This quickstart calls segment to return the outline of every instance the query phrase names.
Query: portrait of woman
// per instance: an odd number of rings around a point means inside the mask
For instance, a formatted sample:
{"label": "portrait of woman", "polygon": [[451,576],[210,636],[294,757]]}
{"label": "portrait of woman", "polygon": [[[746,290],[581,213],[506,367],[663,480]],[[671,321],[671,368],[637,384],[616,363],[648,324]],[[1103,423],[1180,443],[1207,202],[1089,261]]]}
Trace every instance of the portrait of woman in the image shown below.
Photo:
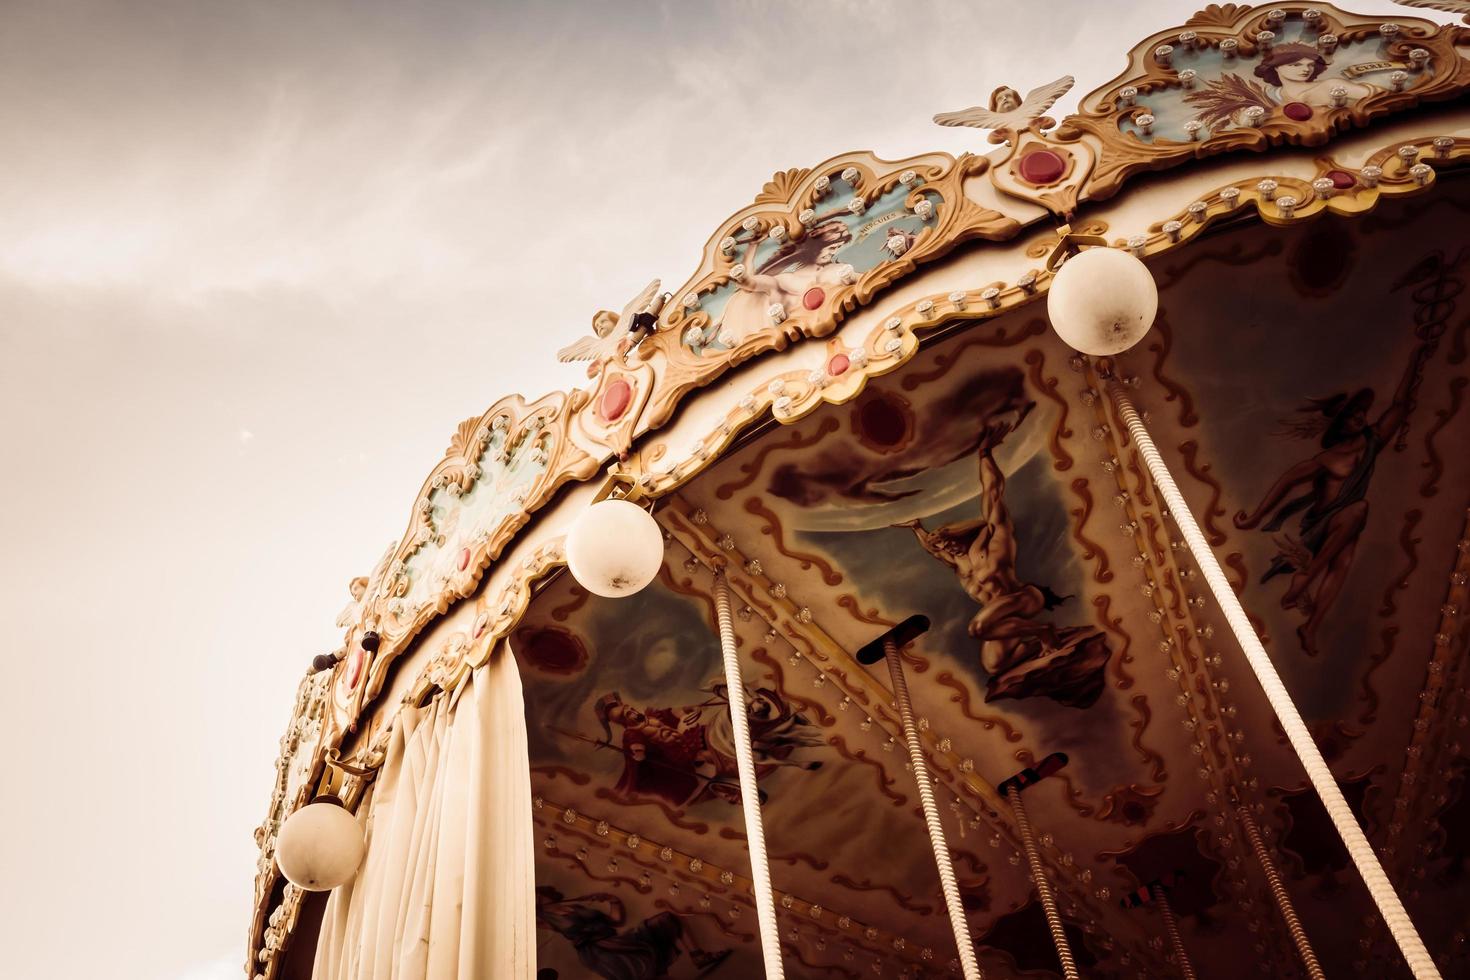
{"label": "portrait of woman", "polygon": [[1350,80],[1338,74],[1324,78],[1328,65],[1316,48],[1301,44],[1288,44],[1275,49],[1255,67],[1253,74],[1271,86],[1267,91],[1280,104],[1297,102],[1316,107],[1331,106],[1331,89],[1340,88],[1345,89],[1349,103],[1380,90],[1376,86],[1363,82]]}
{"label": "portrait of woman", "polygon": [[1202,88],[1185,96],[1185,102],[1200,110],[1195,118],[1214,132],[1248,124],[1248,112],[1259,107],[1269,115],[1293,103],[1315,109],[1332,107],[1332,90],[1342,88],[1348,105],[1381,90],[1377,85],[1349,78],[1340,70],[1329,73],[1329,64],[1316,47],[1291,42],[1280,46],[1267,53],[1252,71],[1255,81],[1234,73],[1224,73],[1218,78],[1205,81]]}

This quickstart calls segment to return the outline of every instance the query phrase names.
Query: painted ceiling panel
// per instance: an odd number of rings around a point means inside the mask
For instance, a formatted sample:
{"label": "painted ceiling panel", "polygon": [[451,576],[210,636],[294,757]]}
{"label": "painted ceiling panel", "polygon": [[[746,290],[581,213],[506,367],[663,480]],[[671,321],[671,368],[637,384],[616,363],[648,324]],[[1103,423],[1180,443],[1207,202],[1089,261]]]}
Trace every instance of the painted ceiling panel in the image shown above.
{"label": "painted ceiling panel", "polygon": [[[1109,375],[1126,382],[1354,804],[1428,934],[1447,940],[1467,891],[1462,791],[1467,764],[1448,681],[1465,625],[1446,598],[1463,569],[1470,470],[1464,243],[1467,188],[1448,184],[1433,198],[1384,205],[1368,218],[1226,230],[1156,263],[1162,314],[1148,341],[1112,362],[1079,359],[1051,335],[1037,306],[940,342],[848,402],[768,432],[714,467],[658,512],[670,538],[661,579],[632,600],[596,600],[562,576],[543,593],[511,640],[525,675],[540,847],[542,965],[562,977],[754,976],[759,952],[708,565],[714,555],[729,563],[788,976],[943,976],[955,954],[884,667],[862,668],[851,655],[904,617],[922,613],[933,625],[905,651],[905,667],[981,961],[998,975],[1051,976],[1057,970],[1008,811],[992,787],[1051,753],[1066,753],[1067,766],[1025,793],[1047,865],[1090,976],[1169,975],[1157,912],[1127,901],[1139,886],[1168,881],[1199,974],[1226,977],[1264,962],[1275,976],[1294,976],[1296,958],[1235,807],[1249,804],[1328,971],[1396,968],[1367,900],[1198,574],[1102,393]],[[1368,950],[1338,941],[1343,922],[1361,923]]]}

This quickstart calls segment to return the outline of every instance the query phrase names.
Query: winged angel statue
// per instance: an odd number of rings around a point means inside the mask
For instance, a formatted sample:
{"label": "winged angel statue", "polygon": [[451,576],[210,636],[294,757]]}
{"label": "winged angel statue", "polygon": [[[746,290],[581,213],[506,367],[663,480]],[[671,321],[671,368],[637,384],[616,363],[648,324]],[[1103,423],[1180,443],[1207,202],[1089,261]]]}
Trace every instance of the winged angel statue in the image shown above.
{"label": "winged angel statue", "polygon": [[954,112],[937,114],[933,118],[936,123],[946,126],[963,126],[990,130],[989,141],[995,143],[1005,142],[1030,129],[1043,130],[1056,124],[1043,114],[1075,84],[1073,76],[1064,76],[1054,81],[1031,90],[1023,100],[1017,90],[1007,86],[1001,86],[992,92],[987,106],[975,106]]}
{"label": "winged angel statue", "polygon": [[1399,5],[1423,9],[1431,9],[1449,13],[1461,15],[1464,22],[1470,25],[1470,0],[1395,0]]}
{"label": "winged angel statue", "polygon": [[658,315],[668,298],[668,294],[660,294],[660,280],[654,279],[618,314],[605,310],[598,311],[593,317],[592,325],[595,336],[586,336],[557,352],[558,360],[562,362],[591,361],[587,372],[589,377],[595,376],[601,369],[602,364],[614,358],[620,358],[645,338],[654,329]]}

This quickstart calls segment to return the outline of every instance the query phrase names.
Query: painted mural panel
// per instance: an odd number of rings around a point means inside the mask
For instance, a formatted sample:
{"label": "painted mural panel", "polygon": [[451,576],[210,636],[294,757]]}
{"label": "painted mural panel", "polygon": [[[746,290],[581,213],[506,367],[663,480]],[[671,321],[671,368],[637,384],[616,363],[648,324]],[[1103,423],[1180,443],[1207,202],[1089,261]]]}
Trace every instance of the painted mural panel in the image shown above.
{"label": "painted mural panel", "polygon": [[[879,265],[903,255],[922,231],[936,224],[939,196],[927,195],[932,204],[926,219],[904,204],[915,188],[899,184],[867,206],[845,177],[834,177],[800,239],[778,241],[753,230],[744,230],[732,237],[730,253],[737,263],[730,282],[700,296],[698,310],[708,315],[708,325],[689,328],[682,337],[683,344],[697,355],[731,350],[749,337],[769,329],[773,306],[788,311],[819,309],[831,291]],[[922,178],[915,178],[915,187],[922,187]]]}
{"label": "painted mural panel", "polygon": [[[1024,309],[932,347],[848,401],[771,432],[718,464],[660,511],[673,536],[659,583],[622,604],[588,598],[563,577],[542,596],[513,639],[526,681],[540,828],[542,962],[562,976],[748,976],[760,967],[708,570],[682,544],[690,534],[729,559],[754,589],[735,603],[775,886],[796,901],[779,909],[790,975],[942,975],[953,952],[907,761],[888,705],[885,667],[860,668],[850,655],[904,617],[923,613],[932,624],[903,658],[981,962],[999,975],[1048,975],[1054,960],[1005,808],[980,792],[1056,751],[1068,766],[1027,792],[1027,805],[1089,976],[1129,967],[1165,976],[1147,885],[1167,881],[1197,964],[1237,962],[1240,948],[1281,963],[1294,957],[1246,846],[1222,814],[1240,797],[1260,800],[1303,919],[1321,936],[1366,913],[1301,776],[1191,560],[1102,394],[1107,371],[1126,381],[1374,840],[1386,840],[1422,755],[1407,749],[1465,634],[1442,607],[1464,530],[1470,476],[1469,319],[1461,301],[1470,259],[1458,228],[1470,197],[1460,192],[1386,205],[1368,218],[1225,231],[1157,262],[1162,314],[1154,335],[1112,365],[1075,358],[1051,336],[1036,309]],[[1463,852],[1463,757],[1446,768],[1442,800],[1418,811],[1446,856],[1426,872],[1453,895],[1468,888],[1453,864]],[[1353,950],[1317,945],[1330,974],[1351,969]],[[1429,908],[1426,930],[1448,944],[1453,922]]]}
{"label": "painted mural panel", "polygon": [[[1120,118],[1120,129],[1149,144],[1161,139],[1184,143],[1237,129],[1257,128],[1269,120],[1304,121],[1331,108],[1352,105],[1368,96],[1391,90],[1402,91],[1429,84],[1434,76],[1432,67],[1420,68],[1390,48],[1393,42],[1382,36],[1331,46],[1319,45],[1319,33],[1294,15],[1277,27],[1273,42],[1246,54],[1228,56],[1219,46],[1199,46],[1174,51],[1171,62],[1188,84],[1139,95],[1139,103],[1154,120],[1148,133],[1137,122],[1138,113]],[[1192,136],[1190,123],[1201,127]]]}
{"label": "painted mural panel", "polygon": [[[661,581],[623,603],[589,597],[566,579],[511,639],[525,676],[534,787],[546,811],[542,856],[547,910],[540,923],[550,936],[541,956],[568,976],[590,975],[572,968],[571,954],[593,976],[665,976],[706,975],[748,976],[759,967],[748,887],[691,875],[685,853],[699,854],[699,864],[749,876],[726,688],[714,627],[707,571],[684,567],[690,556],[673,545]],[[795,650],[773,637],[749,608],[741,607],[735,617],[747,668],[747,707],[776,886],[803,895],[821,895],[841,887],[856,897],[854,903],[806,925],[823,948],[809,951],[813,961],[873,955],[866,929],[892,927],[885,914],[894,906],[915,917],[914,952],[943,940],[942,921],[919,919],[935,912],[924,840],[907,833],[916,796],[901,780],[895,745],[869,718],[821,685],[794,685]],[[603,837],[572,828],[550,813],[562,805],[609,824]],[[966,887],[979,906],[988,902],[984,865],[966,873]],[[623,882],[616,894],[605,894],[607,881]],[[581,928],[603,936],[588,946]],[[639,967],[616,964],[631,957]]]}
{"label": "painted mural panel", "polygon": [[[1465,752],[1458,741],[1430,738],[1437,725],[1456,726],[1444,693],[1467,642],[1464,621],[1446,596],[1465,580],[1457,570],[1470,511],[1470,413],[1464,412],[1470,315],[1463,298],[1470,262],[1463,231],[1470,193],[1458,186],[1437,199],[1388,204],[1360,222],[1330,218],[1264,235],[1235,231],[1158,263],[1163,313],[1155,338],[1123,360],[1144,380],[1140,400],[1152,410],[1151,426],[1318,741],[1394,878],[1410,894],[1410,909],[1433,948],[1452,948],[1465,883],[1451,870],[1464,829],[1442,816],[1455,813]],[[1310,933],[1330,935],[1352,893],[1352,872],[1295,760],[1271,742],[1251,734],[1244,771],[1271,799],[1267,817],[1283,826],[1283,862],[1303,882],[1297,903]],[[1248,674],[1239,671],[1229,698],[1232,725],[1248,734],[1275,727]],[[1431,900],[1416,882],[1436,873],[1453,891]],[[1328,971],[1353,969],[1351,958],[1328,946],[1323,959]],[[1367,971],[1396,969],[1393,951],[1379,947]],[[1432,842],[1429,859],[1407,841]],[[1227,662],[1236,647],[1216,641]]]}
{"label": "painted mural panel", "polygon": [[404,559],[402,571],[408,582],[401,604],[412,608],[437,596],[455,575],[464,573],[470,566],[473,543],[487,539],[494,528],[522,507],[525,496],[546,469],[550,436],[545,431],[543,418],[532,418],[523,431],[512,431],[505,416],[491,426],[473,479],[464,490],[456,480],[447,479],[428,495],[428,526],[421,530],[413,551]]}
{"label": "painted mural panel", "polygon": [[[1418,683],[1437,628],[1435,588],[1412,594],[1410,581],[1444,576],[1463,526],[1466,315],[1461,298],[1470,263],[1462,232],[1464,192],[1446,199],[1397,205],[1355,224],[1331,218],[1243,246],[1239,240],[1203,244],[1195,254],[1162,264],[1160,277],[1169,311],[1148,370],[1185,382],[1172,403],[1158,405],[1159,426],[1175,438],[1180,454],[1229,478],[1210,503],[1212,523],[1246,581],[1247,596],[1267,627],[1273,656],[1312,718],[1367,718],[1376,713],[1376,686],[1398,677]],[[1417,645],[1417,678],[1396,671],[1366,677],[1388,628],[1398,643]],[[1206,291],[1231,298],[1214,308],[1187,300]]]}

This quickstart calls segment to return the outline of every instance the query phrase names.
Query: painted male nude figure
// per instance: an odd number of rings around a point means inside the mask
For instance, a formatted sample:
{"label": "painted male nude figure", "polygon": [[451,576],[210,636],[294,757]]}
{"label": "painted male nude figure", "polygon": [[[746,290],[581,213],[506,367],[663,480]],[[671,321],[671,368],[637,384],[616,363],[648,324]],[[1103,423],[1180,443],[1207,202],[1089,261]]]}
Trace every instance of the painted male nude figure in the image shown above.
{"label": "painted male nude figure", "polygon": [[1013,415],[988,419],[978,447],[981,518],[929,531],[917,520],[905,522],[927,552],[953,569],[965,590],[981,607],[969,623],[968,632],[980,642],[980,663],[988,674],[986,700],[1043,696],[1073,707],[1088,707],[1095,703],[1103,688],[1103,671],[1110,655],[1105,635],[1089,627],[1056,627],[1044,615],[1066,601],[1046,586],[1022,580],[1016,572],[1017,542],[1004,494],[1005,478],[992,453],[1029,413],[1029,403],[1018,417]]}

